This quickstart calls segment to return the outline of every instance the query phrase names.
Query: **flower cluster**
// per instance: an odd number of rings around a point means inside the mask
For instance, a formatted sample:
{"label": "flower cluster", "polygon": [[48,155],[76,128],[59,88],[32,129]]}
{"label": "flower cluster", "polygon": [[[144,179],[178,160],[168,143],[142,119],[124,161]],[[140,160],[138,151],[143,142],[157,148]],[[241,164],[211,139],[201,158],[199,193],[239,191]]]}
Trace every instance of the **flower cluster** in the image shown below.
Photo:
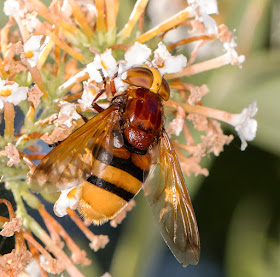
{"label": "flower cluster", "polygon": [[[46,155],[36,143],[40,140],[53,144],[63,140],[72,132],[83,123],[83,116],[99,112],[94,103],[103,108],[107,108],[113,96],[109,83],[114,82],[117,95],[125,92],[127,85],[124,81],[128,68],[144,64],[158,69],[160,73],[168,82],[171,89],[171,99],[165,103],[165,113],[170,121],[165,127],[170,136],[174,138],[174,145],[184,173],[188,175],[208,174],[208,170],[199,165],[206,154],[213,153],[217,156],[234,137],[223,134],[220,122],[224,122],[234,127],[242,142],[241,149],[245,150],[247,143],[255,138],[258,123],[253,118],[258,110],[255,102],[238,114],[234,114],[204,106],[202,97],[210,91],[205,83],[199,86],[184,82],[183,77],[229,65],[241,66],[245,58],[237,54],[235,38],[225,25],[218,25],[210,15],[219,13],[216,1],[196,0],[187,0],[185,8],[145,32],[143,22],[148,0],[137,0],[127,23],[120,29],[116,19],[121,8],[118,0],[81,1],[77,0],[54,0],[48,8],[39,0],[6,0],[4,4],[4,12],[8,18],[6,25],[1,29],[0,80],[0,105],[5,123],[4,135],[0,137],[0,175],[5,188],[12,191],[17,207],[16,214],[7,199],[0,199],[0,203],[7,206],[10,217],[0,216],[1,236],[15,236],[17,248],[10,253],[0,257],[0,276],[15,275],[23,271],[27,273],[36,262],[37,268],[44,277],[49,273],[58,274],[66,270],[70,276],[83,276],[76,264],[87,265],[91,262],[58,222],[46,210],[41,200],[29,190],[27,178],[34,170],[36,166],[34,162],[42,159]],[[42,192],[42,197],[55,204],[54,209],[57,216],[69,215],[90,241],[90,247],[96,251],[110,242],[107,236],[93,234],[75,211],[79,200],[79,192],[76,188],[48,195]],[[223,50],[221,55],[197,62],[201,47],[209,42],[215,40],[220,43]],[[178,41],[165,41],[168,31],[187,24],[188,29]],[[38,210],[46,224],[47,232],[27,212],[26,205]],[[24,115],[24,123],[20,130],[15,133],[14,122],[16,105]],[[114,228],[120,223],[135,203],[132,203],[110,223]],[[67,256],[63,249],[64,242],[72,252],[72,257]],[[183,134],[186,144],[179,143],[175,138]],[[190,52],[178,54],[184,50],[179,46],[191,44],[192,47],[185,48]],[[193,130],[199,133],[199,142],[194,137]],[[139,36],[135,37],[133,29],[137,29]]]}

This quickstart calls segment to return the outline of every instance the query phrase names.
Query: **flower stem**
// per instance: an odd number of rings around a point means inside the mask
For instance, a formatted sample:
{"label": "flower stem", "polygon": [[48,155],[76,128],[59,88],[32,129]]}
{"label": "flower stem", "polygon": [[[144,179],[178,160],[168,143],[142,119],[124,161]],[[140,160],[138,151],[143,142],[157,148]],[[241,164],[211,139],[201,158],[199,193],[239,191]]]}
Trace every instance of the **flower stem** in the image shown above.
{"label": "flower stem", "polygon": [[77,215],[75,211],[68,208],[67,211],[68,214],[75,223],[81,230],[86,236],[90,241],[94,241],[94,240],[96,237],[96,235],[91,232],[85,225],[78,215]]}
{"label": "flower stem", "polygon": [[[15,218],[15,213],[13,209],[12,205],[8,200],[4,199],[0,199],[0,204],[2,203],[6,205],[9,213],[9,217],[11,221],[12,218]],[[2,217],[1,216],[1,221],[6,221],[6,218]]]}
{"label": "flower stem", "polygon": [[15,115],[14,106],[13,104],[8,102],[4,102],[4,110],[5,128],[5,133],[4,135],[7,140],[11,140],[14,134],[14,121]]}
{"label": "flower stem", "polygon": [[170,74],[166,74],[165,73],[164,78],[169,79],[173,79],[196,74],[210,70],[218,68],[231,63],[232,61],[227,53],[224,54],[218,57],[202,62],[191,65],[184,68],[181,72]]}
{"label": "flower stem", "polygon": [[48,92],[45,87],[39,70],[35,65],[35,67],[31,67],[27,62],[27,66],[29,70],[29,73],[30,71],[34,83],[36,83],[41,91],[42,91],[43,95],[42,97],[45,99],[47,99],[49,95],[48,96]]}
{"label": "flower stem", "polygon": [[85,265],[90,263],[90,261],[85,257],[81,257],[84,255],[79,247],[72,239],[68,234],[64,228],[47,212],[43,206],[40,206],[38,210],[44,220],[46,224],[46,226],[49,226],[51,224],[58,234],[62,237],[73,254],[80,256],[79,258],[80,258],[79,262]]}
{"label": "flower stem", "polygon": [[168,19],[162,23],[156,26],[140,36],[135,40],[139,42],[139,43],[143,43],[152,38],[156,36],[161,33],[163,33],[173,28],[178,25],[185,20],[190,17],[190,14],[188,6],[187,8],[181,11]]}
{"label": "flower stem", "polygon": [[95,2],[95,6],[97,11],[97,15],[96,24],[97,32],[102,32],[106,31],[105,19],[104,14],[105,16],[105,5],[104,0],[96,0]]}
{"label": "flower stem", "polygon": [[125,24],[124,28],[120,31],[119,36],[125,38],[129,37],[136,23],[139,19],[140,17],[143,13],[145,9],[148,2],[148,0],[138,0],[135,4],[135,5],[127,23]]}
{"label": "flower stem", "polygon": [[184,39],[181,40],[175,43],[168,45],[167,48],[169,50],[171,50],[177,47],[178,46],[184,45],[188,43],[195,42],[193,41],[205,40],[203,41],[209,40],[213,40],[217,38],[217,36],[216,34],[212,34],[210,35],[204,35],[192,37]]}
{"label": "flower stem", "polygon": [[77,21],[83,31],[88,38],[92,38],[93,36],[93,32],[90,27],[87,23],[81,10],[77,2],[72,0],[70,2],[71,8],[72,6],[73,15]]}
{"label": "flower stem", "polygon": [[59,248],[52,240],[50,236],[43,230],[37,222],[32,219],[32,220],[29,225],[32,232],[43,242],[50,252],[52,252],[56,258],[60,260],[65,266],[65,270],[69,273],[70,276],[77,277],[82,277],[84,276],[77,268],[73,263],[70,258],[66,255],[64,251]]}
{"label": "flower stem", "polygon": [[231,124],[230,121],[231,123],[232,114],[227,112],[211,108],[197,105],[181,104],[181,105],[187,113],[195,113],[208,117],[214,118],[221,121]]}
{"label": "flower stem", "polygon": [[108,31],[113,30],[115,29],[116,25],[117,10],[115,9],[115,5],[114,0],[105,0],[106,14],[106,19],[107,29]]}

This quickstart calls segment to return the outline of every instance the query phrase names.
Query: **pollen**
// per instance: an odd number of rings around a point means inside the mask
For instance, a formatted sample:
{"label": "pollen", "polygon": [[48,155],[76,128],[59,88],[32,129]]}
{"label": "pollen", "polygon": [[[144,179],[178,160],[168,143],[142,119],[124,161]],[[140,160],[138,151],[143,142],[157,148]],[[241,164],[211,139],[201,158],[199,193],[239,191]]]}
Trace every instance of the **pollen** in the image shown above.
{"label": "pollen", "polygon": [[96,96],[97,93],[95,89],[91,89],[89,90],[92,95]]}
{"label": "pollen", "polygon": [[107,67],[105,63],[105,61],[104,63],[102,59],[101,62],[101,63],[104,69],[105,69],[106,71]]}
{"label": "pollen", "polygon": [[11,95],[12,93],[10,89],[4,89],[0,90],[0,96],[5,97],[7,97]]}
{"label": "pollen", "polygon": [[77,188],[72,189],[67,195],[67,198],[72,199],[74,198],[77,192]]}
{"label": "pollen", "polygon": [[164,67],[165,63],[163,60],[159,62],[161,62],[162,63],[158,64],[159,69],[160,68]]}
{"label": "pollen", "polygon": [[28,59],[32,58],[34,56],[33,51],[29,50],[30,51],[25,52],[25,57]]}

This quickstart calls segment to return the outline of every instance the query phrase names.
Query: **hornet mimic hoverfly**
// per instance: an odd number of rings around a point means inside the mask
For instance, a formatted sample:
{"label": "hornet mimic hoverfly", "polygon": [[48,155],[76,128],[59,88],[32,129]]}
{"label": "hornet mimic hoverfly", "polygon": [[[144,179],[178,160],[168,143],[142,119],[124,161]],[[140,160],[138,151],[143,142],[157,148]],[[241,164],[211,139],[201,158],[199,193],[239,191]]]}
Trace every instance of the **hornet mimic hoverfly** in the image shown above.
{"label": "hornet mimic hoverfly", "polygon": [[163,101],[168,101],[170,91],[167,81],[162,77],[157,69],[153,67],[140,66],[127,70],[124,81],[129,85],[123,93],[113,98],[108,108],[102,111],[79,128],[44,157],[31,177],[31,188],[37,192],[44,190],[48,192],[60,191],[71,188],[78,188],[80,194],[78,209],[81,214],[95,224],[102,224],[116,216],[139,191],[143,187],[146,198],[151,207],[154,216],[160,227],[163,238],[177,259],[185,266],[198,263],[200,252],[200,243],[197,225],[192,205],[176,154],[169,138],[163,126],[164,120]]}

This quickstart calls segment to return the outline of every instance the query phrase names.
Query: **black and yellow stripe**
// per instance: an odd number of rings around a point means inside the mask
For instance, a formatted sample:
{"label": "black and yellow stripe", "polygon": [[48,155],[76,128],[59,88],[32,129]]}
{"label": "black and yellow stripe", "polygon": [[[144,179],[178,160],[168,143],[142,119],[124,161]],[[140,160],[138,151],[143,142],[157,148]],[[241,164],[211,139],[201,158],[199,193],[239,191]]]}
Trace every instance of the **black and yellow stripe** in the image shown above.
{"label": "black and yellow stripe", "polygon": [[131,158],[123,158],[110,154],[105,148],[101,147],[100,146],[99,152],[97,158],[100,161],[108,165],[110,165],[114,167],[124,171],[131,175],[137,179],[142,183],[143,181],[143,170],[132,162]]}
{"label": "black and yellow stripe", "polygon": [[128,202],[134,197],[134,194],[129,192],[122,188],[117,186],[112,183],[107,182],[97,176],[91,175],[88,179],[87,181],[92,184],[98,187],[108,191],[120,197],[124,200]]}
{"label": "black and yellow stripe", "polygon": [[92,150],[96,157],[93,163],[92,174],[81,186],[81,199],[79,209],[84,216],[91,219],[96,224],[101,224],[109,219],[114,217],[140,190],[144,179],[144,175],[150,167],[150,164],[148,155],[139,155],[131,152],[125,148],[112,148],[112,153],[102,146],[97,146],[100,148]]}

